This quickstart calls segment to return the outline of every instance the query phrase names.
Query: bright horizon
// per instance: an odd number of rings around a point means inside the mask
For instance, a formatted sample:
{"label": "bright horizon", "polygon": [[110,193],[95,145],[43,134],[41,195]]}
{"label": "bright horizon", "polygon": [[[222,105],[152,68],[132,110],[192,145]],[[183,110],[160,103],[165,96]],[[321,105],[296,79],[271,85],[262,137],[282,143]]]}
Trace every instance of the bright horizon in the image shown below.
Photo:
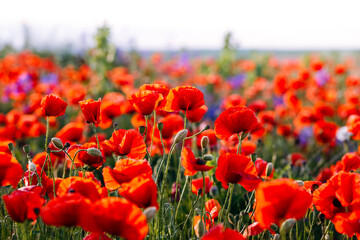
{"label": "bright horizon", "polygon": [[29,28],[33,46],[41,48],[59,47],[71,44],[80,49],[91,47],[96,29],[105,23],[110,27],[112,35],[111,41],[117,46],[124,48],[133,46],[141,50],[177,50],[181,48],[194,49],[218,49],[222,47],[224,37],[227,32],[232,32],[234,42],[238,43],[241,49],[307,50],[312,49],[320,50],[331,49],[345,50],[360,49],[360,18],[358,12],[360,8],[360,2],[353,0],[338,1],[312,0],[297,1],[281,0],[268,1],[264,0],[246,1],[231,0],[227,1],[191,0],[175,1],[160,0],[150,1],[143,0],[123,1],[107,0],[101,1],[67,0],[59,1],[37,0],[31,1],[19,0],[0,2],[2,12],[0,19],[0,47],[8,42],[20,49],[24,43],[24,24]]}

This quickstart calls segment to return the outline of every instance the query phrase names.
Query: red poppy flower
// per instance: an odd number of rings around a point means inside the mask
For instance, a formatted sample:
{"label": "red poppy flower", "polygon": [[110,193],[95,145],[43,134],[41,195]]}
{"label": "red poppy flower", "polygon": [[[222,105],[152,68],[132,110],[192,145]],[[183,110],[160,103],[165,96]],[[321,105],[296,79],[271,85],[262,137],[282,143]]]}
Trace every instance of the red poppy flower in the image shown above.
{"label": "red poppy flower", "polygon": [[84,238],[82,239],[85,240],[113,240],[106,235],[107,234],[101,233],[92,233],[88,235]]}
{"label": "red poppy flower", "polygon": [[92,232],[104,232],[108,233],[112,235],[120,236],[126,239],[131,240],[137,240],[144,239],[148,232],[148,227],[146,217],[138,207],[134,204],[125,199],[113,197],[107,197],[109,198],[104,198],[98,201],[94,204],[88,210],[90,214],[90,218],[88,222],[96,223],[91,225],[87,224],[83,226],[85,230]]}
{"label": "red poppy flower", "polygon": [[214,167],[212,166],[207,166],[205,161],[199,158],[197,159],[195,159],[195,157],[192,151],[188,148],[184,147],[181,154],[181,160],[182,164],[185,169],[184,175],[187,176],[192,176],[196,174],[198,170],[199,171],[208,171],[212,169]]}
{"label": "red poppy flower", "polygon": [[357,235],[357,239],[359,239],[360,231],[360,220],[359,222],[360,216],[360,208],[356,209],[358,210],[348,213],[340,213],[336,215],[332,221],[334,225],[337,232],[342,234],[346,234],[347,236],[351,238],[355,234]]}
{"label": "red poppy flower", "polygon": [[224,229],[223,225],[221,224],[219,224],[214,227],[210,229],[210,231],[205,234],[201,239],[202,240],[225,240],[229,239],[236,240],[246,240],[246,238],[241,235],[242,234],[238,232],[229,228]]}
{"label": "red poppy flower", "polygon": [[119,194],[128,200],[136,205],[141,208],[146,208],[152,206],[159,208],[157,201],[157,186],[152,178],[145,174],[146,175],[141,175],[134,178],[129,182],[123,183],[119,189]]}
{"label": "red poppy flower", "polygon": [[[200,179],[193,179],[192,182],[192,187],[191,189],[192,193],[196,194],[196,195],[198,194],[198,190],[201,189],[202,191],[203,187],[203,178],[198,178]],[[211,186],[212,188],[213,183],[214,182],[209,180],[211,179],[207,176],[205,178],[205,193],[209,193]],[[200,194],[203,195],[203,193]]]}
{"label": "red poppy flower", "polygon": [[249,132],[257,126],[258,122],[254,112],[250,109],[245,107],[231,107],[221,113],[215,122],[215,133],[218,138],[225,140],[227,140],[231,135],[244,132]]}
{"label": "red poppy flower", "polygon": [[264,231],[264,230],[260,225],[258,222],[254,222],[245,229],[243,236],[246,238],[253,236],[254,236],[258,235]]}
{"label": "red poppy flower", "polygon": [[332,143],[335,139],[336,134],[337,126],[335,123],[331,122],[321,121],[317,121],[314,125],[314,136],[317,141],[322,144],[328,144]]}
{"label": "red poppy flower", "polygon": [[137,176],[144,174],[150,178],[152,174],[152,170],[150,166],[146,160],[121,159],[117,161],[115,165],[114,170],[106,166],[103,170],[103,175],[106,188],[111,191],[116,189],[120,187],[122,183],[129,182]]}
{"label": "red poppy flower", "polygon": [[19,188],[9,195],[4,195],[3,198],[6,208],[10,216],[14,221],[19,222],[23,222],[28,219],[32,220],[36,220],[45,201],[40,195],[42,191],[42,187],[36,186],[31,186],[27,187]]}
{"label": "red poppy flower", "polygon": [[61,116],[65,114],[66,108],[68,104],[60,98],[52,94],[45,96],[41,101],[41,105],[43,114],[46,116],[54,116],[56,117]]}
{"label": "red poppy flower", "polygon": [[[163,123],[163,128],[161,132],[163,140],[164,139],[171,139],[174,134],[183,129],[184,124],[184,120],[183,119],[180,115],[176,114],[170,114],[160,120],[159,122]],[[156,132],[158,133],[158,129]]]}
{"label": "red poppy flower", "polygon": [[[99,157],[93,156],[87,153],[87,151],[79,151],[77,155],[77,159],[83,164],[81,165],[85,164],[97,168],[103,165],[104,161],[105,163],[104,153],[101,152],[102,156]],[[97,143],[93,142],[89,142],[84,144],[76,150],[86,150],[90,148],[97,148]]]}
{"label": "red poppy flower", "polygon": [[[37,154],[33,157],[32,162],[37,165],[38,169],[42,169],[44,167],[44,170],[47,170],[50,165],[48,161],[45,165],[45,167],[44,165],[47,155],[47,153],[46,152],[42,152]],[[54,154],[50,154],[50,159],[46,160],[49,161],[51,160],[51,163],[54,168],[56,168],[57,165],[61,160],[62,162],[61,158],[60,158]]]}
{"label": "red poppy flower", "polygon": [[80,107],[85,118],[88,123],[92,123],[97,127],[100,123],[100,114],[101,100],[100,98],[96,101],[92,100],[94,99],[89,99],[82,101],[79,102]]}
{"label": "red poppy flower", "polygon": [[136,111],[144,115],[150,115],[157,107],[160,101],[163,100],[163,96],[161,94],[154,91],[146,90],[142,90],[144,91],[139,91],[135,93],[128,97],[129,102],[132,104]]}
{"label": "red poppy flower", "polygon": [[358,187],[360,183],[360,175],[356,173],[352,173],[340,172],[332,177],[332,178],[325,183],[321,185],[318,189],[314,191],[313,196],[313,202],[317,210],[324,214],[327,219],[333,219],[337,214],[342,213],[348,213],[360,208],[360,192],[358,191]]}
{"label": "red poppy flower", "polygon": [[351,152],[344,154],[340,161],[336,162],[336,164],[335,166],[331,168],[334,173],[337,173],[341,171],[349,172],[351,171],[355,171],[360,168],[360,157],[358,152]]}
{"label": "red poppy flower", "polygon": [[273,178],[274,170],[276,169],[273,169],[271,174],[268,176],[266,175],[266,171],[268,163],[269,162],[267,162],[260,158],[257,158],[255,162],[255,165],[258,177],[269,180]]}
{"label": "red poppy flower", "polygon": [[61,181],[61,182],[58,187],[56,192],[57,196],[64,196],[68,194],[69,193],[78,193],[94,202],[108,195],[106,189],[101,188],[101,186],[93,181],[92,180],[79,177],[70,177]]}
{"label": "red poppy flower", "polygon": [[305,161],[307,161],[305,157],[302,153],[297,153],[298,152],[294,153],[291,153],[291,154],[287,156],[288,160],[290,161],[293,166],[301,166],[307,162]]}
{"label": "red poppy flower", "polygon": [[[220,211],[221,207],[219,203],[219,202],[214,199],[209,199],[205,204],[205,211],[210,213],[210,215],[211,219],[207,218],[205,220],[205,226],[206,230],[208,230],[214,225],[216,220],[217,220],[219,211]],[[200,215],[194,217],[194,219],[193,224],[196,235],[199,236],[199,230],[198,228],[200,220]]]}
{"label": "red poppy flower", "polygon": [[196,87],[190,86],[180,86],[170,90],[168,96],[167,94],[166,102],[167,100],[164,110],[169,112],[194,110],[198,108],[199,108],[205,104],[204,100],[204,96],[202,92],[198,89]]}
{"label": "red poppy flower", "polygon": [[[54,189],[53,178],[48,178],[45,182],[44,188],[47,195],[50,199],[53,199],[54,197]],[[64,179],[62,178],[55,178],[55,196],[58,189],[59,185]]]}
{"label": "red poppy flower", "polygon": [[132,129],[128,130],[120,129],[113,132],[112,137],[108,140],[103,141],[103,148],[108,148],[117,155],[122,156],[127,156],[128,158],[139,159],[143,159],[146,154],[146,146],[143,138],[139,132]]}
{"label": "red poppy flower", "polygon": [[245,99],[238,94],[234,94],[230,95],[224,99],[222,104],[221,107],[223,109],[227,109],[231,107],[240,106],[244,106],[246,103],[246,99]]}
{"label": "red poppy flower", "polygon": [[83,132],[84,130],[84,124],[82,123],[67,123],[60,131],[56,132],[58,133],[54,136],[61,139],[64,144],[66,141],[75,142],[80,142],[84,140]]}
{"label": "red poppy flower", "polygon": [[228,188],[228,183],[237,183],[243,186],[247,191],[251,191],[255,189],[262,180],[257,176],[257,172],[255,167],[253,163],[249,157],[244,156],[230,153],[227,153],[220,156],[218,160],[218,165],[215,174],[217,180],[221,182],[223,187],[226,189]]}
{"label": "red poppy flower", "polygon": [[91,206],[91,201],[78,193],[72,193],[64,196],[55,198],[51,200],[42,208],[41,215],[43,222],[48,225],[58,226],[56,227],[65,226],[69,227],[72,226],[82,226],[86,220],[88,222],[88,213]]}
{"label": "red poppy flower", "polygon": [[14,157],[10,154],[2,152],[0,152],[0,185],[3,186],[12,185],[14,189],[15,188],[17,187],[18,183],[21,179],[23,174],[23,171],[21,166]]}
{"label": "red poppy flower", "polygon": [[255,219],[259,222],[261,227],[265,228],[269,228],[272,223],[281,226],[282,222],[290,218],[300,219],[304,216],[311,203],[311,195],[303,188],[298,185],[295,181],[288,179],[279,179],[269,182],[264,182],[260,183],[258,188],[256,191],[256,202]]}
{"label": "red poppy flower", "polygon": [[194,123],[196,122],[200,122],[204,116],[208,109],[206,105],[204,105],[194,110],[188,110],[186,113],[186,117],[189,121]]}
{"label": "red poppy flower", "polygon": [[105,129],[111,127],[112,123],[112,119],[126,112],[123,110],[124,106],[128,104],[127,103],[126,99],[121,93],[111,92],[105,95],[102,100],[100,112],[100,117],[101,121],[99,126],[103,129]]}

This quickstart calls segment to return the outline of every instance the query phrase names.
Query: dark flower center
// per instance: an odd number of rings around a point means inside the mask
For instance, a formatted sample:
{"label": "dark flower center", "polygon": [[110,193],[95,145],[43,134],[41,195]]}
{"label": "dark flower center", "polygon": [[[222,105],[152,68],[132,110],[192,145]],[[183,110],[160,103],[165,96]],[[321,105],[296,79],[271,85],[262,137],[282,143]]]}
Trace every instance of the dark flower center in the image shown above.
{"label": "dark flower center", "polygon": [[333,205],[338,208],[342,207],[341,203],[340,202],[336,197],[332,202]]}

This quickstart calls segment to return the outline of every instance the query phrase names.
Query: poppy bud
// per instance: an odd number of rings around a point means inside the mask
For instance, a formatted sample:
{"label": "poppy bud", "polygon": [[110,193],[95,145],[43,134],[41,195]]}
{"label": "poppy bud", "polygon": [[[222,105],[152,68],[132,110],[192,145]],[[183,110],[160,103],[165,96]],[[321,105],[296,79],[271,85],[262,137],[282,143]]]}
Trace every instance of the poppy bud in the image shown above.
{"label": "poppy bud", "polygon": [[149,207],[144,210],[143,213],[145,215],[148,222],[155,216],[157,210],[156,207],[152,206],[153,207]]}
{"label": "poppy bud", "polygon": [[159,130],[160,131],[164,130],[163,129],[163,123],[161,122],[160,121],[157,125],[157,127]]}
{"label": "poppy bud", "polygon": [[29,161],[28,162],[28,170],[31,172],[35,172],[36,170],[36,166],[33,162]]}
{"label": "poppy bud", "polygon": [[205,231],[204,221],[203,223],[202,218],[198,223],[198,237],[200,238],[204,235]]}
{"label": "poppy bud", "polygon": [[101,151],[99,149],[95,148],[88,148],[87,151],[88,154],[94,157],[101,157],[102,155]]}
{"label": "poppy bud", "polygon": [[305,183],[301,180],[296,180],[296,183],[301,186],[305,185],[303,184]]}
{"label": "poppy bud", "polygon": [[202,195],[202,188],[199,188],[197,192],[198,197],[199,196]]}
{"label": "poppy bud", "polygon": [[201,140],[201,148],[204,149],[208,146],[209,142],[209,137],[207,136],[203,136]]}
{"label": "poppy bud", "polygon": [[212,155],[208,154],[207,154],[203,156],[203,160],[208,161],[212,161],[214,158]]}
{"label": "poppy bud", "polygon": [[251,154],[251,159],[254,163],[255,162],[257,158],[257,154],[256,153],[252,153],[254,154]]}
{"label": "poppy bud", "polygon": [[52,144],[57,148],[59,149],[63,149],[64,147],[64,146],[62,142],[59,138],[53,137],[51,140]]}
{"label": "poppy bud", "polygon": [[274,167],[272,163],[268,163],[266,167],[266,176],[268,177],[272,174]]}
{"label": "poppy bud", "polygon": [[289,218],[291,219],[288,219],[284,222],[282,224],[280,229],[280,233],[283,235],[284,233],[284,235],[288,233],[296,222],[297,221],[293,218]]}
{"label": "poppy bud", "polygon": [[176,144],[182,142],[185,138],[188,133],[188,130],[186,129],[182,129],[184,130],[179,131],[176,135],[174,139],[174,143]]}
{"label": "poppy bud", "polygon": [[10,142],[8,145],[9,150],[12,152],[14,151],[14,144]]}
{"label": "poppy bud", "polygon": [[218,196],[219,192],[218,187],[214,185],[210,188],[210,194],[213,198],[214,197]]}
{"label": "poppy bud", "polygon": [[145,132],[146,128],[145,126],[144,126],[139,126],[139,131],[142,136]]}
{"label": "poppy bud", "polygon": [[270,226],[270,229],[276,232],[277,230],[278,232],[278,226],[276,224],[272,223]]}
{"label": "poppy bud", "polygon": [[64,148],[69,148],[70,147],[70,143],[68,142],[66,142],[64,146]]}
{"label": "poppy bud", "polygon": [[30,145],[26,145],[23,147],[23,151],[27,154],[29,154],[31,152],[31,148]]}

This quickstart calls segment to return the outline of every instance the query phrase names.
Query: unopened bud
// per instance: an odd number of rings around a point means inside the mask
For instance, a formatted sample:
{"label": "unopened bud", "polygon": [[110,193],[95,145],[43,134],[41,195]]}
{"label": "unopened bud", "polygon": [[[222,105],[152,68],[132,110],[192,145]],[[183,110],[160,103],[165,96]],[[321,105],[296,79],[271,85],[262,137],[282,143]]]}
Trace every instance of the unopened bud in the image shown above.
{"label": "unopened bud", "polygon": [[279,234],[275,234],[273,238],[273,240],[280,240],[280,235]]}
{"label": "unopened bud", "polygon": [[30,145],[26,145],[23,147],[23,151],[27,154],[29,154],[31,152],[31,148]]}
{"label": "unopened bud", "polygon": [[257,154],[256,153],[252,153],[254,154],[251,154],[251,158],[252,162],[255,162],[257,158]]}
{"label": "unopened bud", "polygon": [[101,157],[102,155],[101,151],[99,149],[95,148],[88,148],[87,151],[88,154],[95,157]]}
{"label": "unopened bud", "polygon": [[233,216],[230,212],[228,216],[228,222],[229,220],[230,224],[235,225],[236,223],[236,218],[234,216],[234,214]]}
{"label": "unopened bud", "polygon": [[146,128],[145,126],[139,126],[139,132],[142,136],[145,132]]}
{"label": "unopened bud", "polygon": [[214,158],[211,154],[207,154],[203,156],[203,160],[208,161],[212,161]]}
{"label": "unopened bud", "polygon": [[174,139],[174,143],[176,144],[182,142],[184,140],[188,133],[188,130],[186,129],[182,129],[184,130],[179,131],[176,135]]}
{"label": "unopened bud", "polygon": [[300,186],[304,186],[304,182],[301,180],[296,180],[296,183]]}
{"label": "unopened bud", "polygon": [[210,195],[215,198],[215,197],[219,195],[219,191],[217,186],[213,185],[210,189]]}
{"label": "unopened bud", "polygon": [[29,161],[28,162],[28,170],[31,172],[35,172],[36,170],[36,166],[33,162]]}
{"label": "unopened bud", "polygon": [[274,167],[272,163],[268,163],[266,167],[266,176],[268,177],[272,174]]}
{"label": "unopened bud", "polygon": [[11,141],[8,145],[9,150],[12,152],[14,151],[14,145]]}
{"label": "unopened bud", "polygon": [[149,207],[144,210],[143,213],[146,217],[148,223],[155,215],[157,210],[156,207],[152,207],[154,206],[150,207]]}
{"label": "unopened bud", "polygon": [[204,149],[208,146],[209,142],[209,137],[207,136],[203,136],[201,140],[201,148]]}
{"label": "unopened bud", "polygon": [[293,218],[289,218],[291,219],[288,219],[284,222],[282,224],[280,230],[280,232],[283,236],[283,234],[287,234],[289,232],[296,222],[297,221]]}
{"label": "unopened bud", "polygon": [[157,125],[157,127],[159,130],[160,131],[164,130],[163,129],[163,123],[161,122],[160,121]]}
{"label": "unopened bud", "polygon": [[52,144],[57,148],[59,149],[63,149],[64,147],[63,143],[62,143],[61,139],[54,137],[51,139]]}
{"label": "unopened bud", "polygon": [[197,191],[197,195],[199,196],[202,195],[202,188],[199,188]]}
{"label": "unopened bud", "polygon": [[277,225],[273,223],[270,225],[270,229],[274,231],[275,232],[277,232],[279,229]]}
{"label": "unopened bud", "polygon": [[64,146],[64,148],[69,148],[70,147],[70,143],[68,142],[66,142]]}
{"label": "unopened bud", "polygon": [[204,223],[202,219],[199,220],[201,221],[199,221],[197,226],[198,228],[198,237],[200,238],[204,235],[205,231],[205,228]]}

